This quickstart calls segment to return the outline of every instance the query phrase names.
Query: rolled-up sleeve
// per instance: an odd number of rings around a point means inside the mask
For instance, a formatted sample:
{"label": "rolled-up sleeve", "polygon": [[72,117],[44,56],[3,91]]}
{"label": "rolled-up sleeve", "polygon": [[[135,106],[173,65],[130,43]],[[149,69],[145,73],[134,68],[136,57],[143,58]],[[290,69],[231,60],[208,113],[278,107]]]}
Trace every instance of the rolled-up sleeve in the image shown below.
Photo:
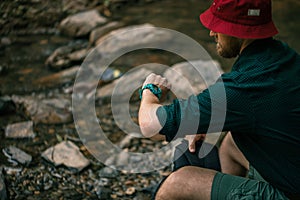
{"label": "rolled-up sleeve", "polygon": [[188,134],[199,134],[235,130],[242,131],[246,130],[248,131],[252,128],[254,121],[251,109],[250,100],[242,90],[234,84],[220,81],[197,95],[191,95],[188,99],[184,100],[175,99],[172,104],[160,107],[157,111],[158,118],[163,128],[161,129],[160,134],[165,135],[168,141],[178,138],[181,138]]}

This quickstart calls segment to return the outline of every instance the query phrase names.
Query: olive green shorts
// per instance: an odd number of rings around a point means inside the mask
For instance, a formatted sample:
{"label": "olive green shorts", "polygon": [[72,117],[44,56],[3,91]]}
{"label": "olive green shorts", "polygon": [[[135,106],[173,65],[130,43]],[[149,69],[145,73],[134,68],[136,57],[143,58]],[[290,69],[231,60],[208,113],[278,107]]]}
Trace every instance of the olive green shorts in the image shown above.
{"label": "olive green shorts", "polygon": [[[211,195],[211,200],[288,200],[284,193],[275,188],[261,178],[259,174],[252,168],[250,168],[248,178],[241,177],[225,174],[219,172],[215,175],[212,188]],[[250,178],[258,178],[255,180]],[[262,180],[256,180],[260,178]]]}

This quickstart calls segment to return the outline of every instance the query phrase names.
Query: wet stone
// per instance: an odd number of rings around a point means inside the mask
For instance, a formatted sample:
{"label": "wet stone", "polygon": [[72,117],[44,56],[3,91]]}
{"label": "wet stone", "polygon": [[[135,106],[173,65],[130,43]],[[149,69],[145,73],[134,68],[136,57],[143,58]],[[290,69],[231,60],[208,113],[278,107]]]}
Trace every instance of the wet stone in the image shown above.
{"label": "wet stone", "polygon": [[46,59],[45,64],[48,67],[54,70],[60,70],[71,66],[76,64],[81,63],[89,52],[89,49],[87,49],[88,43],[84,41],[78,40],[79,41],[72,42],[65,46],[62,46],[58,48]]}
{"label": "wet stone", "polygon": [[28,154],[20,149],[13,146],[9,146],[9,147],[3,149],[3,152],[5,156],[7,156],[10,162],[14,162],[15,161],[23,165],[29,165],[32,160],[32,156]]}
{"label": "wet stone", "polygon": [[47,160],[51,162],[56,166],[62,165],[62,164],[70,168],[75,169],[78,171],[80,171],[86,167],[90,164],[89,160],[85,158],[79,150],[79,149],[75,144],[70,141],[64,141],[60,143],[53,147],[48,148],[47,150],[42,153],[42,157]]}
{"label": "wet stone", "polygon": [[117,52],[124,48],[131,48],[143,46],[149,44],[153,45],[154,44],[169,45],[172,38],[172,35],[167,31],[159,30],[151,24],[144,24],[140,25],[136,25],[118,29],[113,31],[101,38],[96,41],[96,45],[100,45],[102,47],[97,49],[99,53],[108,54],[112,54]]}
{"label": "wet stone", "polygon": [[106,34],[115,29],[120,28],[123,24],[119,22],[114,21],[112,22],[111,22],[103,26],[101,26],[97,28],[94,29],[91,33],[89,39],[90,44],[94,44],[95,41]]}
{"label": "wet stone", "polygon": [[48,98],[43,98],[28,96],[22,97],[24,96],[19,96],[13,95],[12,99],[19,109],[22,112],[24,108],[25,115],[31,118],[34,122],[36,124],[40,123],[45,124],[59,124],[72,122],[73,118],[71,111],[71,101],[65,97]]}
{"label": "wet stone", "polygon": [[99,15],[98,11],[96,10],[91,10],[89,11],[81,12],[73,15],[66,18],[60,23],[59,28],[62,33],[69,36],[74,37],[86,36],[88,34],[96,27],[107,22],[107,19]]}
{"label": "wet stone", "polygon": [[5,134],[6,138],[22,139],[23,138],[33,138],[35,137],[35,133],[33,131],[33,123],[32,121],[28,121],[26,122],[21,122],[13,124],[8,125],[5,130]]}

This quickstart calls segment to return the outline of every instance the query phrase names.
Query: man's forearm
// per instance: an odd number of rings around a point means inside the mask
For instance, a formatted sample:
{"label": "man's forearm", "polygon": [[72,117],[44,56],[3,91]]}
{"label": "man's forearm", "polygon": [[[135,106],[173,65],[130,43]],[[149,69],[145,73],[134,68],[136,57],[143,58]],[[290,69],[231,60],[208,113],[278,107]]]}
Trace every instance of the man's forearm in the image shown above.
{"label": "man's forearm", "polygon": [[158,98],[149,90],[144,90],[143,92],[139,113],[139,123],[142,134],[146,137],[152,137],[158,134],[162,127],[160,123],[156,114],[157,110],[161,105]]}

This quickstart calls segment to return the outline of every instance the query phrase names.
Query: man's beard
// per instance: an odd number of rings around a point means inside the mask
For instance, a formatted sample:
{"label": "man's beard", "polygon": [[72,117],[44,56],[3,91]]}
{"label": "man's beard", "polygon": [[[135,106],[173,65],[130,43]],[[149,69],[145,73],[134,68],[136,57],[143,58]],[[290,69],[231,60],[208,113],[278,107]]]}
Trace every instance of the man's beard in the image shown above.
{"label": "man's beard", "polygon": [[227,45],[222,45],[219,43],[217,43],[216,50],[217,48],[217,53],[221,56],[225,58],[233,58],[238,56],[240,52],[242,44],[241,45],[241,41],[235,38],[233,38],[229,41],[228,41]]}

